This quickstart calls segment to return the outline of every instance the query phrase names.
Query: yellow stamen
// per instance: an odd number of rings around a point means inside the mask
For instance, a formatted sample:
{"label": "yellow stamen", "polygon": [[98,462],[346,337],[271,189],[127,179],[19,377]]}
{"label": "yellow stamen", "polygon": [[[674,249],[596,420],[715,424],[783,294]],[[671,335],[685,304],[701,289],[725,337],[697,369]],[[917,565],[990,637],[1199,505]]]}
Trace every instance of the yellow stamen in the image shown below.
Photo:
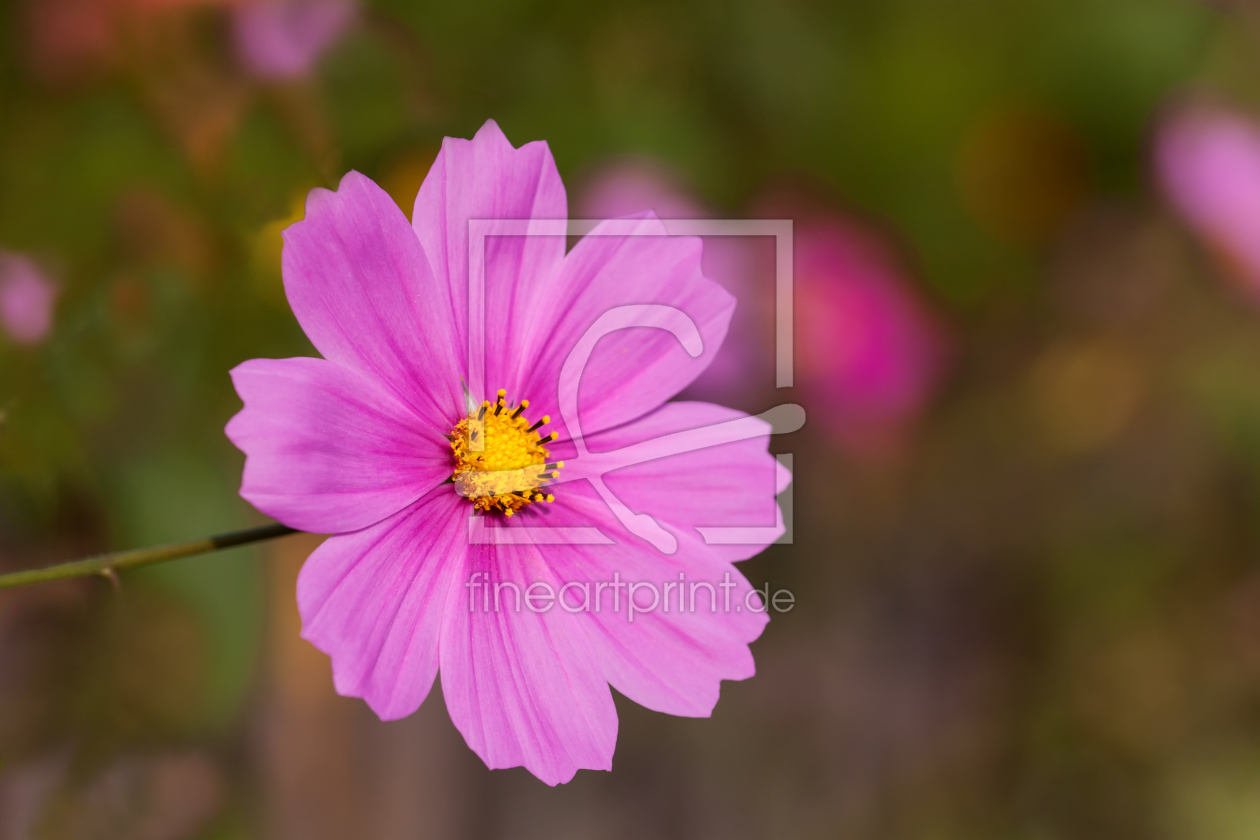
{"label": "yellow stamen", "polygon": [[534,502],[555,500],[553,495],[540,493],[537,489],[556,481],[556,473],[565,463],[549,461],[550,454],[543,444],[558,438],[558,432],[542,437],[537,429],[551,421],[549,415],[533,425],[522,413],[529,405],[529,400],[521,400],[520,407],[511,412],[507,411],[506,390],[499,389],[495,403],[482,402],[477,411],[462,419],[450,435],[455,462],[453,480],[458,491],[484,512],[498,511],[508,516]]}

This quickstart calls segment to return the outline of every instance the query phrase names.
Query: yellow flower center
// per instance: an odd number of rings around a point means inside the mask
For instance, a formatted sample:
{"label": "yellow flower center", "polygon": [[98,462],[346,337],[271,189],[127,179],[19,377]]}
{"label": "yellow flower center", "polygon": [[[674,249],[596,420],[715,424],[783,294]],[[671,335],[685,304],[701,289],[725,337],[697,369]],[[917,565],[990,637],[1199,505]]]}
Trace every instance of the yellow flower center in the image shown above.
{"label": "yellow flower center", "polygon": [[549,462],[549,453],[543,444],[555,440],[559,433],[540,436],[538,429],[550,421],[549,415],[532,424],[523,413],[530,403],[524,399],[516,408],[506,402],[506,390],[499,390],[495,403],[483,402],[476,412],[461,420],[449,436],[455,461],[452,480],[459,492],[466,497],[481,511],[497,510],[508,516],[534,502],[554,502],[554,496],[538,490],[552,482],[564,462]]}

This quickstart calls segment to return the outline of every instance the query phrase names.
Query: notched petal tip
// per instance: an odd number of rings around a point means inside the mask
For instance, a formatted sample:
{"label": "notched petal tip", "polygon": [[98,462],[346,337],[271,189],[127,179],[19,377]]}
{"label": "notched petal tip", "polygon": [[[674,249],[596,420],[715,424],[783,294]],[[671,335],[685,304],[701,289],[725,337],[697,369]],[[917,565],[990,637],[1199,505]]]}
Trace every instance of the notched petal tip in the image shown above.
{"label": "notched petal tip", "polygon": [[[290,233],[305,228],[314,218],[329,212],[335,212],[339,204],[352,197],[361,196],[369,201],[389,196],[375,181],[358,171],[353,169],[346,172],[340,180],[335,190],[319,187],[312,188],[307,194],[304,205],[304,218],[285,228],[281,233],[287,243]],[[391,198],[388,205],[381,203],[382,208],[393,205],[397,210]]]}
{"label": "notched petal tip", "polygon": [[[476,133],[471,142],[501,142],[510,145],[510,142],[495,119],[489,117]],[[457,138],[446,138],[446,140],[452,140]]]}
{"label": "notched petal tip", "polygon": [[305,225],[312,216],[319,213],[336,200],[337,192],[323,187],[315,187],[308,192],[304,204],[304,218],[300,221],[282,231],[282,236],[287,239],[289,232]]}
{"label": "notched petal tip", "polygon": [[491,118],[486,121],[471,139],[451,137],[444,137],[442,145],[443,152],[457,153],[462,149],[471,149],[474,154],[487,152],[496,155],[503,155],[508,160],[513,161],[512,166],[523,167],[526,171],[541,167],[546,168],[557,183],[559,177],[549,145],[545,140],[528,141],[518,147],[513,144],[495,120]]}

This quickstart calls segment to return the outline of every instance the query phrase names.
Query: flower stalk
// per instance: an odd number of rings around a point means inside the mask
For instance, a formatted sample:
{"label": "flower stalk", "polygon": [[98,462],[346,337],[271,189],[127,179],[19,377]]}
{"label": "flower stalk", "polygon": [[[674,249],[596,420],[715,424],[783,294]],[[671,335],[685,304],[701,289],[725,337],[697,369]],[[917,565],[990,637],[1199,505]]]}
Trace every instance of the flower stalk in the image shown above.
{"label": "flower stalk", "polygon": [[116,571],[195,555],[280,537],[295,533],[296,529],[277,523],[268,525],[169,545],[115,552],[38,568],[0,574],[0,589],[10,588],[56,580],[94,575],[102,575],[116,582]]}

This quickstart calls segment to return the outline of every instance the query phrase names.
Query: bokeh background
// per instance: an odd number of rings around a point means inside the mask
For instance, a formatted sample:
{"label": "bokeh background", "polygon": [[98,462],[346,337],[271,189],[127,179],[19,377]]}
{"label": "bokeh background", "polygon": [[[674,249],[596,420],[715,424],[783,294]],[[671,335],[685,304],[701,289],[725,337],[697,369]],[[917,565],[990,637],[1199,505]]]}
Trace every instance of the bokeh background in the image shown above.
{"label": "bokeh background", "polygon": [[790,400],[806,406],[807,427],[772,444],[795,457],[793,541],[744,564],[750,579],[797,595],[754,645],[758,676],[726,685],[712,720],[671,719],[622,701],[615,767],[551,790],[522,770],[489,772],[463,744],[435,691],[411,719],[381,724],[360,701],[334,695],[327,658],[299,639],[294,577],[318,538],[302,536],[123,574],[120,590],[97,578],[0,594],[0,839],[33,838],[877,838],[881,840],[1251,840],[1260,834],[1260,6],[1186,0],[676,0],[609,4],[312,0],[6,0],[0,9],[0,559],[5,570],[232,530],[265,521],[236,495],[243,459],[221,432],[239,405],[226,372],[244,359],[314,353],[287,309],[279,276],[280,231],[301,216],[304,193],[356,168],[381,183],[407,212],[444,135],[468,137],[494,117],[514,143],[549,141],[576,218],[655,209],[663,216],[795,220],[797,387],[772,387],[772,254],[764,240],[707,242],[706,269],[742,301],[726,350],[691,393],[757,412]]}

